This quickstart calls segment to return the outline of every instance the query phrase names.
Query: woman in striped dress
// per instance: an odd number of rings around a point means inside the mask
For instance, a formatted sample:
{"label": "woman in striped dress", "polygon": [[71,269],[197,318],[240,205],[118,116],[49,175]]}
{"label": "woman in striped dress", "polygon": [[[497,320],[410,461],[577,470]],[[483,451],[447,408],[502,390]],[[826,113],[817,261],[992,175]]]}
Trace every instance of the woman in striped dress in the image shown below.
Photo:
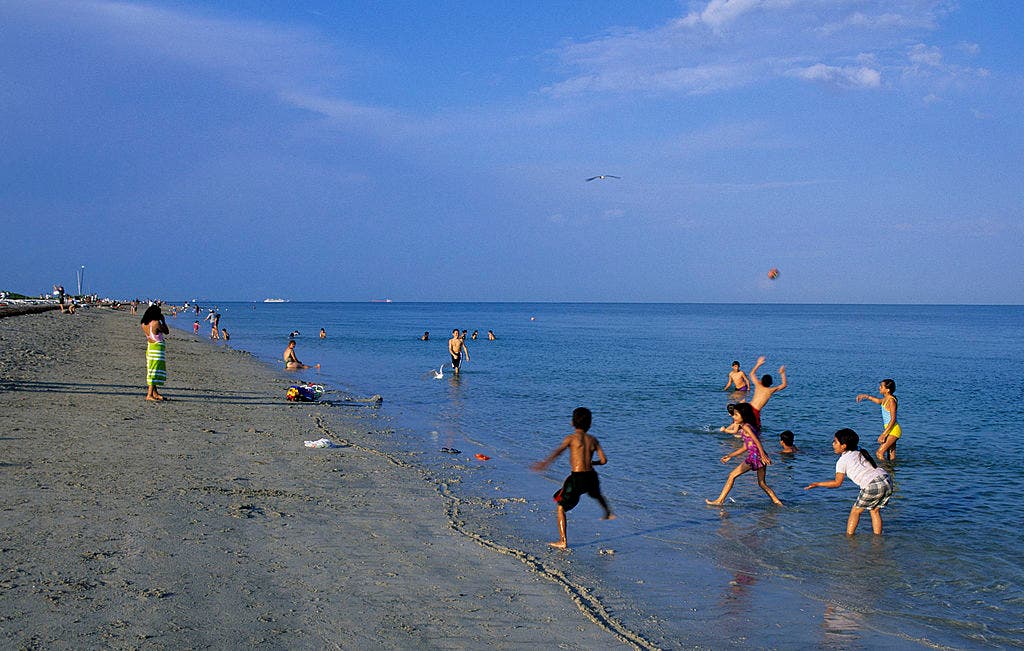
{"label": "woman in striped dress", "polygon": [[159,393],[158,387],[166,382],[166,368],[164,335],[170,332],[158,304],[154,304],[147,309],[141,320],[141,326],[147,338],[147,382],[148,388],[146,399],[153,401],[165,400],[164,396]]}

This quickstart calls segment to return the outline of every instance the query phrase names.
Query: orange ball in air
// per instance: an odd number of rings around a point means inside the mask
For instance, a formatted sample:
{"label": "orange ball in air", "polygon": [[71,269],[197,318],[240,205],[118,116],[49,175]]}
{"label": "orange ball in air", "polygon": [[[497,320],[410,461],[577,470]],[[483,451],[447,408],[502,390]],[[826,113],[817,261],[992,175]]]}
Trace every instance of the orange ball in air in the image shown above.
{"label": "orange ball in air", "polygon": [[769,270],[768,274],[768,278],[772,280],[776,279],[779,275],[779,271],[777,268],[773,268]]}

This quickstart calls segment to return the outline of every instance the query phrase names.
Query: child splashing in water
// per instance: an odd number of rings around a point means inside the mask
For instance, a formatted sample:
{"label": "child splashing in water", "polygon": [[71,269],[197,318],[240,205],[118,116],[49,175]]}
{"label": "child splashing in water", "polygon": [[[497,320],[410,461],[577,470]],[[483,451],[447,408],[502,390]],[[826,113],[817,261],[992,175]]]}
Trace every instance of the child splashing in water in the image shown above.
{"label": "child splashing in water", "polygon": [[818,487],[835,488],[840,486],[847,475],[861,488],[859,495],[849,514],[846,531],[846,535],[853,535],[857,527],[863,510],[868,509],[871,517],[873,533],[879,536],[882,532],[882,521],[880,511],[890,500],[894,487],[891,475],[883,469],[877,467],[875,461],[867,451],[858,448],[859,437],[855,431],[845,428],[836,432],[832,443],[834,452],[840,455],[836,465],[836,475],[834,480],[812,483],[804,488],[807,490]]}
{"label": "child splashing in water", "polygon": [[736,479],[741,475],[751,470],[756,470],[758,484],[774,504],[782,506],[782,503],[774,492],[766,483],[766,466],[772,464],[760,441],[753,409],[748,403],[737,403],[728,405],[728,410],[732,416],[738,432],[743,440],[743,446],[735,451],[722,457],[720,462],[727,463],[732,458],[745,454],[744,460],[730,473],[719,497],[715,500],[705,500],[708,505],[721,505],[731,490]]}

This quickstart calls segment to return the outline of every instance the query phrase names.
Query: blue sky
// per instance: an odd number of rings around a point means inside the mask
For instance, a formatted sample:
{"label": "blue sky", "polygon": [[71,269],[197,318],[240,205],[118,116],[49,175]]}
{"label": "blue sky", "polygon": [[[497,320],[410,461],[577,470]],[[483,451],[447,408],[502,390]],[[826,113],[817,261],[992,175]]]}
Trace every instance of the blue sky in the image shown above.
{"label": "blue sky", "polygon": [[[73,288],[76,270],[85,265],[86,289],[110,296],[219,299],[422,300],[942,303],[1024,303],[1024,37],[1024,3],[897,0],[719,0],[695,2],[522,2],[514,3],[97,1],[0,1],[0,289],[39,293],[57,282]],[[621,176],[587,183],[597,173]]]}

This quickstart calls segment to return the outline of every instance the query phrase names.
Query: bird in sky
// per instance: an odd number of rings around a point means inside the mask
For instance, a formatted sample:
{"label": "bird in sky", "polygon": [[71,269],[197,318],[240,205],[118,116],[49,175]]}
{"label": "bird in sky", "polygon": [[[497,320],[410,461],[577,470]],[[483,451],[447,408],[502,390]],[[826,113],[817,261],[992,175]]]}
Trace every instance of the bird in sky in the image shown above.
{"label": "bird in sky", "polygon": [[621,179],[621,177],[613,175],[597,175],[599,176],[594,176],[586,179],[586,183],[594,180],[613,179]]}

